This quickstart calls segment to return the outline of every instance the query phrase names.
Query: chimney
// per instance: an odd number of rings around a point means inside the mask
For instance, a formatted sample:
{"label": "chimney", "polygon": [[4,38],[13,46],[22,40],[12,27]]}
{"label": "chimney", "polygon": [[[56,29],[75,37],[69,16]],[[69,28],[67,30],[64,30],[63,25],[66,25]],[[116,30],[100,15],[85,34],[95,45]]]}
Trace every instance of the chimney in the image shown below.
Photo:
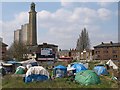
{"label": "chimney", "polygon": [[43,43],[43,45],[47,45],[47,43]]}
{"label": "chimney", "polygon": [[113,44],[112,40],[111,42],[110,40],[110,44]]}
{"label": "chimney", "polygon": [[102,44],[104,44],[103,41]]}

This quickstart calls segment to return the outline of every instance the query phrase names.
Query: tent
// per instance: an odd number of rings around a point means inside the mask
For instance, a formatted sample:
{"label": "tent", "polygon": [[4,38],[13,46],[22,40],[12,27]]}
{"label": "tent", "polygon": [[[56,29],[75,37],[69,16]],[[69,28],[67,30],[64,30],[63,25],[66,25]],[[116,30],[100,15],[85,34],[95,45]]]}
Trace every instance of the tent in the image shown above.
{"label": "tent", "polygon": [[24,80],[26,83],[34,81],[43,81],[49,79],[49,73],[46,69],[41,66],[32,66],[34,67],[30,67],[26,73],[26,76],[25,74]]}
{"label": "tent", "polygon": [[95,65],[94,70],[97,74],[98,75],[108,75],[108,73],[107,69],[103,66],[96,66]]}
{"label": "tent", "polygon": [[67,67],[60,65],[57,66],[52,69],[54,69],[53,74],[57,77],[62,77],[66,76],[67,72]]}
{"label": "tent", "polygon": [[25,68],[26,67],[21,66],[17,67],[15,74],[25,74]]}
{"label": "tent", "polygon": [[113,67],[113,69],[118,69],[118,66],[115,65],[112,60],[109,60],[106,64]]}
{"label": "tent", "polygon": [[99,77],[94,71],[90,70],[85,70],[83,71],[82,71],[78,73],[77,74],[76,72],[75,81],[81,84],[82,85],[90,85],[99,84],[100,82],[100,78]]}
{"label": "tent", "polygon": [[12,72],[15,72],[16,68],[22,65],[22,64],[14,60],[10,60],[12,61],[7,61],[7,64],[12,64]]}
{"label": "tent", "polygon": [[75,68],[70,66],[68,66],[67,69],[67,71],[71,71],[76,69]]}
{"label": "tent", "polygon": [[71,65],[77,64],[81,64],[82,65],[87,69],[88,69],[88,65],[90,64],[86,63],[76,62],[72,62],[74,63],[71,63]]}
{"label": "tent", "polygon": [[74,73],[76,69],[72,67],[69,65],[68,64],[67,71],[67,75],[70,76],[74,75]]}
{"label": "tent", "polygon": [[11,73],[13,70],[12,66],[13,68],[12,64],[4,63],[3,62],[3,66],[6,70],[6,73]]}
{"label": "tent", "polygon": [[4,76],[5,74],[6,76],[6,69],[4,67],[0,66],[0,75]]}
{"label": "tent", "polygon": [[74,65],[70,66],[76,69],[75,73],[79,72],[83,70],[87,70],[83,64],[81,64],[75,63],[77,64],[72,64]]}
{"label": "tent", "polygon": [[27,64],[26,67],[28,69],[33,66],[31,64]]}

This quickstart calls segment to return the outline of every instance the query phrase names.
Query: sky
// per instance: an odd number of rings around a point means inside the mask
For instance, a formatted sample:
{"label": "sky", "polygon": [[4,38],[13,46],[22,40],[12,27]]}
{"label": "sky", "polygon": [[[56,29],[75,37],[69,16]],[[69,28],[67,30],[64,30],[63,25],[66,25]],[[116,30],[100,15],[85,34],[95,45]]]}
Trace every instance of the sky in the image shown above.
{"label": "sky", "polygon": [[[65,2],[62,0],[59,2],[35,2],[36,6],[37,16],[37,40],[38,44],[42,44],[44,42],[57,45],[61,49],[65,49],[76,48],[76,43],[79,36],[82,31],[85,27],[88,32],[90,40],[91,48],[92,48],[102,42],[108,42],[112,41],[114,42],[118,42],[118,3],[116,2]],[[28,23],[28,18],[29,14],[28,14],[30,7],[31,2],[0,2],[0,8],[2,5],[2,18],[0,18],[0,27],[2,27],[2,31],[0,34],[2,37],[4,42],[10,46],[13,42],[14,38],[14,31],[17,29],[21,28],[21,25]]]}

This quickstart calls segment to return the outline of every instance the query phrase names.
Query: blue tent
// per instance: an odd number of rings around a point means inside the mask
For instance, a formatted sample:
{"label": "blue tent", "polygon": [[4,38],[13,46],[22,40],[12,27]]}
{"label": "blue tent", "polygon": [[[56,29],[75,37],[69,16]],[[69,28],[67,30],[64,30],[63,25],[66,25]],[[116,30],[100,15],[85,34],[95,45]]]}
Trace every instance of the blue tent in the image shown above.
{"label": "blue tent", "polygon": [[77,63],[73,64],[72,67],[76,69],[76,72],[74,73],[77,73],[83,70],[87,70],[84,65]]}
{"label": "blue tent", "polygon": [[67,67],[60,65],[59,65],[55,67],[53,73],[56,77],[63,77],[67,75]]}
{"label": "blue tent", "polygon": [[25,77],[24,78],[24,82],[27,83],[35,81],[42,81],[50,79],[49,78],[49,73],[46,69],[41,66],[32,66],[34,67],[30,67],[26,73]]}
{"label": "blue tent", "polygon": [[107,75],[108,74],[107,69],[103,66],[96,66],[95,65],[94,70],[97,74],[98,75]]}

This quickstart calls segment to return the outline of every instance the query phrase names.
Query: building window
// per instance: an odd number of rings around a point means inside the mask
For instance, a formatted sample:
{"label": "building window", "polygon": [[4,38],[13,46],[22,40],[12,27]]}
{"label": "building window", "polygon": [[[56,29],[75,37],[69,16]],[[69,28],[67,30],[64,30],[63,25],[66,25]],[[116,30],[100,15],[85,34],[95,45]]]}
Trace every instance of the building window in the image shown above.
{"label": "building window", "polygon": [[112,53],[117,53],[117,51],[115,50],[113,50]]}
{"label": "building window", "polygon": [[99,58],[100,58],[100,55],[96,56]]}
{"label": "building window", "polygon": [[113,55],[113,58],[117,58],[117,55]]}
{"label": "building window", "polygon": [[99,54],[100,52],[101,51],[96,51],[96,54]]}
{"label": "building window", "polygon": [[106,50],[102,52],[107,53],[109,52]]}

